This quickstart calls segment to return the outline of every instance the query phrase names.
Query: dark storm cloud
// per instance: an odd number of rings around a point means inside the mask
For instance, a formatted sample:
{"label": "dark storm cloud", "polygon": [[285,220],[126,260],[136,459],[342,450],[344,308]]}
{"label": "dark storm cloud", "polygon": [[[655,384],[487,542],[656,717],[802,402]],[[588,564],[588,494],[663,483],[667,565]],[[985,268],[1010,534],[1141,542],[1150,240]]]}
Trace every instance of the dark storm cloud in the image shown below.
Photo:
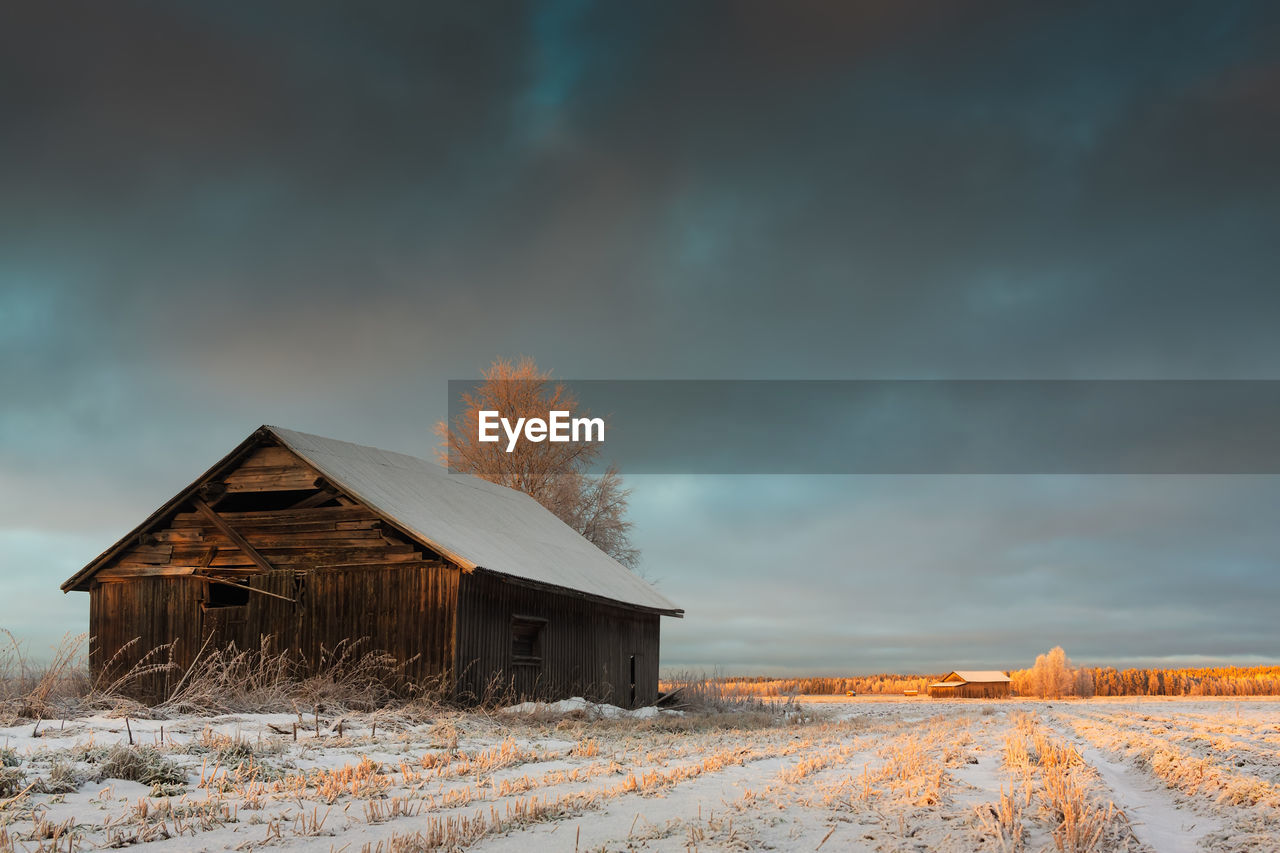
{"label": "dark storm cloud", "polygon": [[[271,4],[126,3],[16,6],[0,24],[0,549],[3,576],[63,578],[264,420],[429,456],[431,422],[445,414],[445,380],[472,376],[494,356],[527,353],[569,378],[1278,378],[1279,246],[1270,233],[1280,216],[1280,21],[1274,4],[787,4]],[[1131,594],[1159,583],[1163,604],[1132,608],[1123,627],[1098,626],[1097,655],[1161,655],[1142,632],[1175,614],[1188,627],[1186,654],[1242,655],[1266,645],[1253,624],[1195,604],[1267,582],[1274,542],[1251,528],[1246,549],[1236,520],[1251,511],[1244,491],[1200,494],[1192,483],[1155,531],[1207,514],[1157,572],[1161,535],[1087,534],[1090,525],[1139,517],[1142,503],[1095,488],[1080,535],[1064,538],[1033,511],[975,541],[960,534],[933,550],[968,549],[953,601],[972,591],[1029,601],[1107,566],[1133,566]],[[653,509],[639,477],[636,496],[645,548],[691,618],[679,627],[725,653],[685,660],[748,661],[761,626],[748,622],[779,590],[761,575],[718,610],[741,526],[728,517],[688,555],[670,545],[680,527]],[[849,507],[775,479],[757,484],[772,550],[836,560]],[[890,627],[856,640],[891,660],[925,661],[937,637]],[[1035,650],[1029,623],[1012,620],[1000,630],[965,633],[975,664],[997,649]],[[776,622],[796,641],[768,645],[777,660],[845,636]],[[1066,599],[1051,612],[1064,626],[1089,619],[1093,605]],[[874,605],[887,613],[910,607],[910,591],[885,585]],[[935,518],[967,517],[965,495],[943,489]],[[875,527],[912,541],[915,506]],[[1185,555],[1196,548],[1220,554],[1212,584]],[[748,518],[752,507],[713,490],[706,499]],[[982,498],[999,507],[1027,483]]]}

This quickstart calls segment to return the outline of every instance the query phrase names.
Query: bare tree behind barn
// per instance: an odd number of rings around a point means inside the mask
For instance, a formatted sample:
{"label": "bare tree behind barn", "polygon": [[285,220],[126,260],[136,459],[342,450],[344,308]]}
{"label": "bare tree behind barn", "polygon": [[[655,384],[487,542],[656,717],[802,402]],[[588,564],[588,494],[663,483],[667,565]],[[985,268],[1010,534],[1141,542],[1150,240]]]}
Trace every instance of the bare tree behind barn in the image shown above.
{"label": "bare tree behind barn", "polygon": [[529,494],[571,527],[628,568],[638,569],[639,555],[630,538],[632,523],[626,518],[630,490],[624,487],[620,472],[612,465],[598,476],[588,472],[600,451],[600,445],[584,437],[564,442],[522,442],[510,449],[499,443],[480,442],[478,434],[480,411],[495,411],[514,422],[518,418],[547,418],[551,411],[563,411],[582,416],[577,398],[562,384],[552,382],[550,373],[539,369],[532,359],[525,357],[515,364],[500,358],[483,372],[485,381],[460,399],[463,407],[452,422],[439,422],[435,429],[442,443],[436,459],[451,470],[467,473]]}

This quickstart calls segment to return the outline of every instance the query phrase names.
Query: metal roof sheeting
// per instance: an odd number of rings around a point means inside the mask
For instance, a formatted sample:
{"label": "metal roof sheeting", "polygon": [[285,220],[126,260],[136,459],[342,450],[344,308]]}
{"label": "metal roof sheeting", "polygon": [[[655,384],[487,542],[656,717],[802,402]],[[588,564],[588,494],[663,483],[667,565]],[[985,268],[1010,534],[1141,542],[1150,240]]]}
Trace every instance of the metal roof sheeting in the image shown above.
{"label": "metal roof sheeting", "polygon": [[595,546],[527,494],[468,475],[455,473],[415,457],[267,425],[270,432],[333,484],[466,569],[480,568],[535,582],[570,589],[611,600],[679,615],[683,611],[655,589]]}

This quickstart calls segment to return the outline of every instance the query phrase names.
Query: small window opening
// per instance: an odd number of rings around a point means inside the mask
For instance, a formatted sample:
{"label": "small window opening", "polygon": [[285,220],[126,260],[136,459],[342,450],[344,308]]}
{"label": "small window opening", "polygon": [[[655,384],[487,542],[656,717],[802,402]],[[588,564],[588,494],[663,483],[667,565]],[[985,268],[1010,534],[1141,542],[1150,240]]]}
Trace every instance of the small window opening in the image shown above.
{"label": "small window opening", "polygon": [[207,586],[208,591],[205,603],[206,608],[242,607],[248,604],[250,595],[247,580],[237,582],[210,582]]}
{"label": "small window opening", "polygon": [[516,664],[541,664],[543,656],[543,633],[548,620],[534,617],[514,616],[511,625],[512,649],[512,661]]}

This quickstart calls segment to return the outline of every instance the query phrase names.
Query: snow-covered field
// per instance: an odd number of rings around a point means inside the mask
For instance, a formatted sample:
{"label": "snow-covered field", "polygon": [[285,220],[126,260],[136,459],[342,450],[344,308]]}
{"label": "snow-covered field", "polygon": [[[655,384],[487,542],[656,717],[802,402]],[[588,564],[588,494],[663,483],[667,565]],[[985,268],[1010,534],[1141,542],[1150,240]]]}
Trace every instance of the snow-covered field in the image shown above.
{"label": "snow-covered field", "polygon": [[648,709],[633,714],[574,702],[492,715],[449,713],[416,725],[366,716],[341,719],[307,714],[140,720],[102,717],[0,728],[0,850],[172,849],[405,851],[435,849],[536,851],[569,850],[1183,850],[1280,851],[1280,702],[1272,700],[1145,699],[1066,702],[839,698],[763,713],[680,715]]}

